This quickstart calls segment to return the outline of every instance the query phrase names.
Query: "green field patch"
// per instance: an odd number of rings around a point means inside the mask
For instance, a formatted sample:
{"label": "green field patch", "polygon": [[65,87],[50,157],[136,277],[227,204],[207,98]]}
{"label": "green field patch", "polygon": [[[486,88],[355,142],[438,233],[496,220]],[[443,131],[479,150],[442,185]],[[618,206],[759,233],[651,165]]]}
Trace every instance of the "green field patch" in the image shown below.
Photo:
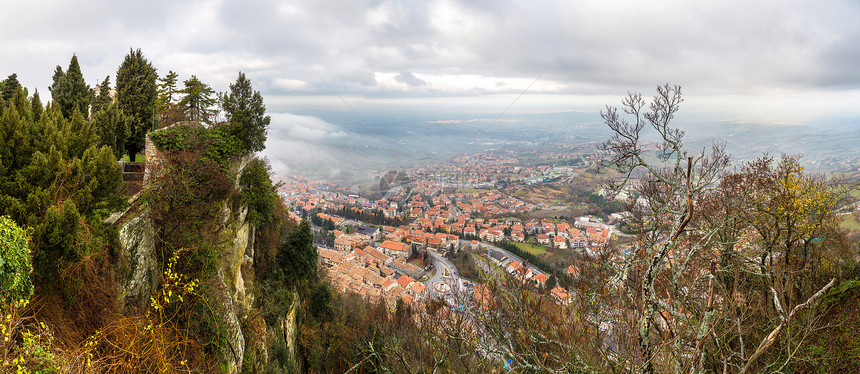
{"label": "green field patch", "polygon": [[547,252],[547,250],[545,247],[528,243],[510,242],[514,245],[524,251],[532,254],[538,256],[543,254]]}

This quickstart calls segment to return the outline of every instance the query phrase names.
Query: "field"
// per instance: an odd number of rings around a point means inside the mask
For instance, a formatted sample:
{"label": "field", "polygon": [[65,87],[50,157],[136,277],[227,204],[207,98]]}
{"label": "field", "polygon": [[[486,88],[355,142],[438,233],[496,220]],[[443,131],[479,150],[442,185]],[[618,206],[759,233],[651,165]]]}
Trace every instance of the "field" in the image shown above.
{"label": "field", "polygon": [[846,214],[841,216],[842,220],[840,227],[850,231],[860,232],[860,222],[855,214]]}
{"label": "field", "polygon": [[538,256],[543,254],[547,252],[547,250],[545,247],[528,243],[510,242],[517,247],[524,251],[532,254]]}

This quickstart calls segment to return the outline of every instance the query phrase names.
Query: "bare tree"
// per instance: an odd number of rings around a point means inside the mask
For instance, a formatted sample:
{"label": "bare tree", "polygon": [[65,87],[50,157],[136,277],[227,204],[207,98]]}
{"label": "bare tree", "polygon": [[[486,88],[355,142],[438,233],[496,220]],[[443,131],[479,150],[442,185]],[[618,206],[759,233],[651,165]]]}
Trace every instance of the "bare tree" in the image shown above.
{"label": "bare tree", "polygon": [[[608,106],[601,114],[605,123],[615,134],[599,148],[610,152],[612,158],[604,165],[620,172],[624,176],[620,183],[611,183],[609,187],[616,190],[630,183],[645,200],[632,207],[642,232],[617,281],[618,291],[635,311],[641,362],[637,363],[645,373],[654,373],[656,360],[673,363],[673,371],[679,372],[692,367],[694,358],[701,356],[701,342],[711,329],[713,321],[713,266],[710,254],[702,252],[714,243],[716,230],[700,231],[691,226],[698,204],[730,161],[722,146],[718,144],[694,154],[687,151],[682,142],[685,132],[670,125],[683,100],[680,86],[658,86],[649,106],[639,93],[630,93],[622,102],[622,109],[631,119],[623,118],[616,108]],[[650,159],[641,138],[646,126],[656,131],[661,140],[657,148],[657,160]]]}
{"label": "bare tree", "polygon": [[[638,335],[638,359],[628,364],[628,369],[644,372],[749,372],[770,347],[780,342],[781,332],[789,329],[792,322],[804,318],[808,323],[795,325],[806,334],[815,328],[814,306],[835,282],[835,264],[841,261],[838,230],[834,230],[834,210],[839,197],[822,177],[804,174],[795,157],[785,157],[774,167],[768,157],[743,165],[740,172],[724,173],[730,161],[723,144],[714,144],[695,153],[689,152],[683,144],[684,132],[670,125],[683,100],[680,86],[657,86],[657,94],[648,104],[639,93],[629,93],[622,103],[623,116],[612,106],[600,114],[614,134],[600,147],[612,156],[604,165],[621,173],[621,181],[607,183],[615,191],[630,184],[641,198],[630,208],[641,233],[619,272],[611,283],[622,301],[622,311],[633,312],[633,321],[629,333]],[[643,133],[650,129],[655,130],[660,140],[656,146],[642,142]],[[769,334],[761,333],[762,325],[772,329]],[[789,354],[778,361],[789,362],[793,356]]]}

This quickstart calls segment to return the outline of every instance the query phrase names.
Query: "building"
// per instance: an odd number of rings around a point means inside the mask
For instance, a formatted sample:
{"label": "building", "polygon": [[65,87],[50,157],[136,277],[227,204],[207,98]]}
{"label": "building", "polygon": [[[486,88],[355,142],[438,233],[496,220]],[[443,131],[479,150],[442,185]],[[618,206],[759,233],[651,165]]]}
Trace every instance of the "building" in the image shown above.
{"label": "building", "polygon": [[408,256],[410,247],[403,243],[396,242],[385,240],[380,246],[380,250],[384,253],[389,256],[396,257],[404,257]]}

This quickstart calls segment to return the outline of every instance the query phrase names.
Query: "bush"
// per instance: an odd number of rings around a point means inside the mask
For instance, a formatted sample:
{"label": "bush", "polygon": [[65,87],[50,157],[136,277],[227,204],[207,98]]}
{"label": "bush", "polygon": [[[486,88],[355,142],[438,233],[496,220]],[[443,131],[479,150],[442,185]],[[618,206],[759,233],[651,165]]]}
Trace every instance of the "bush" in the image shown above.
{"label": "bush", "polygon": [[27,233],[8,217],[0,216],[0,301],[11,301],[21,299],[29,299],[33,292],[33,286],[30,279],[32,268],[30,261],[30,252]]}

